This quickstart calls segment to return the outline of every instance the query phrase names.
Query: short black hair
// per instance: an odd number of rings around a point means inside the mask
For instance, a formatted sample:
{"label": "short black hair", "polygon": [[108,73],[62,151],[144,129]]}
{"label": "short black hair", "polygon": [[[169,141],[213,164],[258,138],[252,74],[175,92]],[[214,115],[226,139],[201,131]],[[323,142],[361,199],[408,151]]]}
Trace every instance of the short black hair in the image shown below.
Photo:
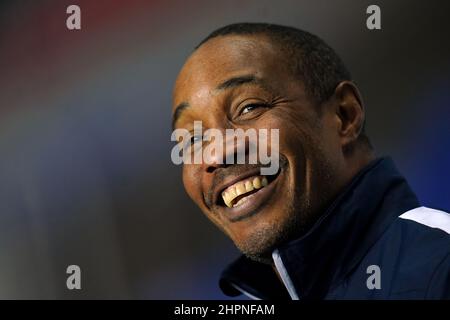
{"label": "short black hair", "polygon": [[214,31],[198,44],[195,49],[212,39],[220,36],[233,35],[264,35],[279,44],[281,48],[288,56],[288,62],[291,66],[296,76],[299,76],[304,83],[305,89],[317,103],[322,103],[329,99],[340,82],[346,80],[351,80],[351,75],[341,59],[333,49],[318,37],[306,31],[291,27],[274,24],[264,23],[237,23],[222,27]]}

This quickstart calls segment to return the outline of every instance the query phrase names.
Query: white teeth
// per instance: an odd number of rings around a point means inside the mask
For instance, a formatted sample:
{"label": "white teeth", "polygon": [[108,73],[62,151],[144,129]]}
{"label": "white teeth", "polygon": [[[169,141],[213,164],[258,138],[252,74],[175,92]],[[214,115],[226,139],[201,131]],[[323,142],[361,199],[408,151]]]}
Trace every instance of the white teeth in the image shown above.
{"label": "white teeth", "polygon": [[236,190],[237,196],[241,195],[245,193],[246,193],[246,191],[245,184],[239,183],[236,186]]}
{"label": "white teeth", "polygon": [[231,203],[230,198],[228,193],[224,192],[223,191],[222,196],[223,200],[227,207],[230,207],[231,205]]}
{"label": "white teeth", "polygon": [[222,192],[222,196],[223,200],[227,207],[234,207],[239,205],[245,202],[246,198],[242,198],[236,203],[233,206],[232,201],[239,196],[252,191],[256,189],[259,189],[268,185],[268,181],[266,177],[261,177],[257,176],[248,180],[238,182],[232,186],[228,187],[226,190]]}
{"label": "white teeth", "polygon": [[259,177],[255,177],[253,181],[253,186],[257,189],[261,188],[261,181]]}
{"label": "white teeth", "polygon": [[246,181],[245,184],[245,188],[247,192],[249,192],[253,190],[254,190],[254,189],[253,185],[251,181]]}

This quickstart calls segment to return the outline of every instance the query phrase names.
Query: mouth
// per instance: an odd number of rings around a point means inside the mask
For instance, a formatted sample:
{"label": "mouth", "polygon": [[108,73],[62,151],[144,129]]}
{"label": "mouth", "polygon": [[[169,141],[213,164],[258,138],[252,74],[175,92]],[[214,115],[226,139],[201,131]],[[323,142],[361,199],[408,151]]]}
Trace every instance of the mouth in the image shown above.
{"label": "mouth", "polygon": [[218,206],[219,212],[226,216],[232,222],[241,220],[251,216],[259,211],[268,201],[274,193],[276,182],[281,172],[281,167],[275,175],[259,175],[259,169],[255,172],[250,172],[235,179],[220,191],[216,198],[216,205]]}
{"label": "mouth", "polygon": [[248,196],[267,186],[269,182],[268,177],[264,176],[252,176],[252,177],[241,180],[228,187],[221,193],[221,197],[223,202],[228,208],[235,207],[239,206],[247,201]]}

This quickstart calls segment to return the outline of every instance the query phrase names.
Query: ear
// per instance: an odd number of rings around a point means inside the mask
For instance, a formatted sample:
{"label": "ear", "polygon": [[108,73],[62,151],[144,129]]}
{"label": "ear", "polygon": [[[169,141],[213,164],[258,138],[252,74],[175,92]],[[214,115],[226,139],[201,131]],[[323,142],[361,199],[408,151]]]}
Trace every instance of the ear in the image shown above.
{"label": "ear", "polygon": [[334,94],[337,103],[335,111],[339,122],[338,125],[339,134],[341,138],[342,146],[344,150],[349,148],[358,138],[363,128],[365,115],[361,96],[355,84],[350,81],[342,81],[336,88]]}

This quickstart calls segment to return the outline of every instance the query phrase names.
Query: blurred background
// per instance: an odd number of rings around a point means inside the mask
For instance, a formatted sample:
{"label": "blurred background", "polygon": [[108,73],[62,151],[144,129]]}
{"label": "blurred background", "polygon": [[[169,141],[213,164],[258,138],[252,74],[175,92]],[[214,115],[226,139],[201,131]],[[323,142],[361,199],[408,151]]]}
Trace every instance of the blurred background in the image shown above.
{"label": "blurred background", "polygon": [[[224,298],[217,285],[220,271],[239,254],[230,241],[199,212],[184,193],[180,178],[181,168],[171,163],[170,110],[172,85],[181,66],[196,44],[214,29],[233,22],[269,22],[295,26],[317,34],[334,47],[349,67],[364,96],[367,110],[367,132],[379,154],[392,156],[415,190],[424,205],[450,210],[450,40],[450,4],[445,1],[334,1],[268,0],[188,1],[50,0],[33,1],[1,0],[0,5],[0,299],[31,298],[198,299]],[[72,264],[80,265],[82,274],[82,290],[66,290],[66,267]],[[366,28],[366,9],[371,3],[381,6],[382,30],[371,31]],[[82,30],[70,32],[66,27],[66,7],[72,4],[80,5]]]}

